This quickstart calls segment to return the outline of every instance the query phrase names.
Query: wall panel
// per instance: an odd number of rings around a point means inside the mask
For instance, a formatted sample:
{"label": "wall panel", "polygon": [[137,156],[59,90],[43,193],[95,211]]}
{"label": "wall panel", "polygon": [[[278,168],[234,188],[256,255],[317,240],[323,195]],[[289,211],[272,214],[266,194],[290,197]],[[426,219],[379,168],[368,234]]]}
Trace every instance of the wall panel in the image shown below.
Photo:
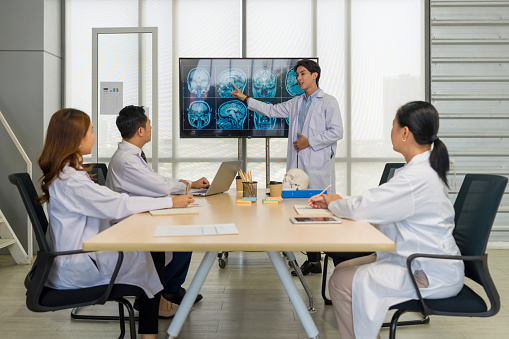
{"label": "wall panel", "polygon": [[[441,126],[439,136],[448,147],[453,166],[449,179],[451,186],[450,197],[453,201],[457,195],[453,192],[460,187],[466,174],[471,173],[497,174],[509,177],[509,1],[431,1],[431,94],[432,102],[441,114]],[[491,241],[509,241],[509,195],[506,191],[492,231]]]}

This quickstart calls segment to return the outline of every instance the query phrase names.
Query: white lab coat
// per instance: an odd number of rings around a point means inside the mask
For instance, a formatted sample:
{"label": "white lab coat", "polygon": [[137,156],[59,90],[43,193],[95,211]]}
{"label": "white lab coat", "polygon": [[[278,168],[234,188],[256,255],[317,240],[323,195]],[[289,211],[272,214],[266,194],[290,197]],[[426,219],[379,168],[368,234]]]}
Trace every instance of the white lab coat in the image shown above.
{"label": "white lab coat", "polygon": [[186,185],[177,179],[166,177],[154,172],[152,168],[142,159],[140,148],[124,140],[118,144],[118,148],[113,155],[108,166],[108,173],[105,184],[109,188],[119,193],[125,193],[131,196],[163,197],[173,193],[185,191]]}
{"label": "white lab coat", "polygon": [[[414,253],[461,255],[452,235],[454,227],[454,209],[447,195],[445,187],[435,171],[431,167],[429,160],[430,150],[416,156],[406,165],[398,170],[390,181],[378,187],[365,191],[361,195],[331,202],[328,207],[338,216],[378,224],[378,229],[396,243],[395,252],[377,252],[376,262],[359,267],[354,276],[352,288],[352,306],[355,334],[356,338],[376,338],[388,309],[392,305],[417,297],[406,268],[406,258]],[[417,259],[413,265],[413,270],[423,270],[429,280],[429,286],[420,290],[424,298],[442,298],[456,295],[462,289],[464,277],[463,261],[428,259]]]}
{"label": "white lab coat", "polygon": [[[110,161],[108,168],[108,173],[105,184],[109,188],[114,191],[120,193],[125,193],[131,196],[163,197],[173,193],[185,191],[186,185],[177,179],[163,176],[155,172],[142,158],[140,148],[124,140],[118,144],[118,147]],[[165,266],[173,259],[173,252],[166,251],[165,254]],[[113,220],[114,224],[120,220]],[[189,185],[192,181],[188,181]]]}
{"label": "white lab coat", "polygon": [[[48,202],[49,226],[46,237],[53,251],[65,251],[82,249],[82,243],[109,226],[109,219],[121,219],[133,214],[153,209],[168,208],[171,204],[171,198],[154,198],[140,197],[132,198],[125,194],[120,194],[112,191],[106,187],[95,184],[84,171],[77,171],[73,168],[66,166],[57,178],[49,185],[49,194],[50,198]],[[60,289],[85,288],[109,283],[110,279],[119,255],[115,252],[91,252],[82,254],[57,257],[47,283],[49,287]],[[140,286],[150,298],[163,289],[149,252],[124,252],[124,259],[115,283]]]}
{"label": "white lab coat", "polygon": [[335,194],[335,158],[337,143],[343,136],[343,130],[341,116],[337,100],[320,89],[317,95],[312,101],[307,113],[301,134],[307,137],[310,146],[298,152],[293,148],[293,142],[297,140],[298,120],[299,111],[304,99],[305,93],[299,96],[279,104],[272,105],[250,98],[248,102],[248,108],[266,116],[277,118],[289,118],[289,127],[287,153],[287,171],[293,168],[302,169],[309,177],[309,189],[322,189],[332,184],[330,192]]}

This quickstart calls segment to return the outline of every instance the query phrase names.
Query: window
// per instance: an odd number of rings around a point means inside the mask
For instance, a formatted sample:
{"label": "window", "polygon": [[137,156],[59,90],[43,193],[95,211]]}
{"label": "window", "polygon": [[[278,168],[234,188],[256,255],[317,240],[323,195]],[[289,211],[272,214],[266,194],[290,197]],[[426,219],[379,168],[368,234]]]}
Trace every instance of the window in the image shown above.
{"label": "window", "polygon": [[[178,139],[178,120],[173,115],[174,105],[178,99],[178,89],[173,88],[174,63],[178,63],[177,57],[241,57],[244,35],[246,57],[318,57],[322,72],[320,88],[338,99],[345,129],[343,140],[338,142],[336,165],[336,189],[343,194],[356,194],[367,188],[377,185],[385,162],[403,161],[402,157],[393,151],[389,136],[393,118],[397,108],[408,101],[425,99],[424,11],[427,0],[394,0],[388,1],[364,0],[248,0],[243,10],[241,0],[193,0],[177,1],[155,0],[66,0],[66,106],[79,108],[90,114],[92,103],[91,83],[92,27],[158,27],[159,65],[159,125],[159,158],[158,169],[161,174],[195,180],[202,176],[213,177],[221,161],[236,159],[238,154],[238,139]],[[150,88],[151,75],[148,62],[141,79],[138,71],[141,63],[150,60],[150,56],[139,58],[138,47],[148,54],[151,45],[150,38],[141,39],[137,36],[111,36],[100,39],[99,81],[124,81],[124,104],[150,105],[150,93],[139,93],[139,88]],[[115,125],[115,116],[100,116],[97,139],[100,144],[99,161],[106,163],[121,139]],[[259,183],[265,182],[265,140],[253,139],[247,141],[248,168]],[[271,180],[281,180],[286,172],[287,139],[270,139]],[[244,12],[246,32],[242,32]],[[150,155],[150,144],[145,152]]]}

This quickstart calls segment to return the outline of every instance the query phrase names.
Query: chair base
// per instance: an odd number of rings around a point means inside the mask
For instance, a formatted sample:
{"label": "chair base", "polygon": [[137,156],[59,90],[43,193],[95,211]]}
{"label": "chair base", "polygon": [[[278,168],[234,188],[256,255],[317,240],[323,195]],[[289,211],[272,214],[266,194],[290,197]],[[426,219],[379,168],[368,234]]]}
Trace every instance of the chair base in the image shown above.
{"label": "chair base", "polygon": [[[397,326],[399,327],[403,326],[407,326],[424,325],[429,324],[430,320],[429,316],[421,314],[422,318],[422,319],[417,320],[399,321],[397,322]],[[391,323],[383,323],[382,327],[385,328],[389,328],[391,327]]]}
{"label": "chair base", "polygon": [[424,318],[421,320],[407,321],[403,321],[399,322],[398,320],[401,315],[407,312],[405,311],[407,310],[400,310],[398,309],[394,314],[391,320],[391,323],[384,323],[382,327],[389,327],[390,331],[389,335],[389,339],[395,339],[396,335],[396,329],[398,326],[419,325],[424,324],[428,324],[430,320],[429,316],[421,314]]}
{"label": "chair base", "polygon": [[[71,310],[71,318],[75,320],[83,320],[104,321],[119,321],[121,317],[117,316],[111,316],[103,315],[103,316],[84,314],[78,314],[79,311],[81,307],[77,307]],[[135,316],[135,321],[139,321],[139,316]],[[129,319],[125,319],[126,322]]]}
{"label": "chair base", "polygon": [[[119,338],[120,339],[124,338],[125,334],[125,321],[129,321],[130,333],[130,338],[136,338],[136,327],[135,322],[139,320],[139,318],[134,316],[134,310],[131,304],[127,299],[123,298],[117,298],[113,300],[118,303],[119,316],[100,316],[94,315],[78,314],[80,307],[73,308],[71,312],[71,318],[77,320],[109,321],[119,321],[120,327],[121,332]],[[124,305],[128,311],[128,318],[124,317]]]}

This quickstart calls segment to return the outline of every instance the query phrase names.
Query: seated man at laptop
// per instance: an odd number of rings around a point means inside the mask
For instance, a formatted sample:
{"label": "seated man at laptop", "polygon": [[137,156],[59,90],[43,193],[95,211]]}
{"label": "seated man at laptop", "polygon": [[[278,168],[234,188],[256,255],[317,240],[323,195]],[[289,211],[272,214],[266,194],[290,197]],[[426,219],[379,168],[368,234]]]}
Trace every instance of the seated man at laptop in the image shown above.
{"label": "seated man at laptop", "polygon": [[[118,144],[118,148],[110,160],[106,182],[106,186],[119,193],[126,193],[131,196],[163,197],[173,193],[186,192],[189,186],[193,188],[203,188],[209,186],[209,181],[204,177],[194,182],[166,177],[154,172],[148,163],[142,148],[147,143],[151,141],[151,133],[152,127],[143,107],[130,105],[123,108],[116,119],[116,124],[121,134],[123,140]],[[174,252],[172,260],[165,268],[163,297],[175,304],[179,305],[185,293],[185,289],[181,286],[185,280],[191,260],[192,252]],[[176,307],[170,314],[159,314],[165,317],[173,316],[176,311]],[[202,299],[201,293],[195,302]]]}

